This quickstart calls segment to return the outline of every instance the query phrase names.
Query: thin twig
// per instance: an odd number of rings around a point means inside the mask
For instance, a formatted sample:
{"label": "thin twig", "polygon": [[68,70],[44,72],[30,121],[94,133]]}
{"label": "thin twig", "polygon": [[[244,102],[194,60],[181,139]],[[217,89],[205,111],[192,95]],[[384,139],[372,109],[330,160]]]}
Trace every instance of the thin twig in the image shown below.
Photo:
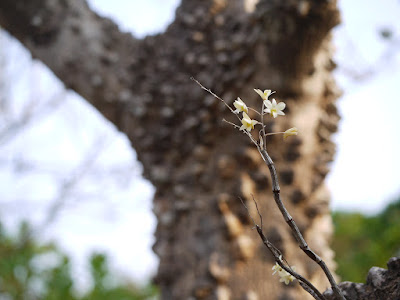
{"label": "thin twig", "polygon": [[[227,102],[213,92],[209,89],[203,86],[199,81],[192,77],[190,77],[190,79],[197,83],[202,89],[206,91],[219,100],[237,117],[239,121],[241,121],[240,117],[234,111],[227,103]],[[240,130],[247,135],[250,139],[257,147],[258,148],[260,147],[256,140],[254,138],[251,134],[251,133],[246,130]],[[226,122],[237,127],[237,125],[223,119]]]}
{"label": "thin twig", "polygon": [[256,109],[249,107],[247,108],[250,110],[251,110],[261,116],[260,111],[259,113]]}
{"label": "thin twig", "polygon": [[234,111],[227,103],[226,101],[217,95],[209,89],[205,87],[197,80],[193,77],[190,77],[190,79],[197,83],[202,89],[206,91],[219,100],[240,120],[240,118]]}
{"label": "thin twig", "polygon": [[266,147],[266,135],[264,121],[264,99],[262,102],[261,114],[262,128],[262,135],[260,136],[260,140],[264,141],[263,142],[262,149],[265,145]]}
{"label": "thin twig", "polygon": [[[281,251],[267,239],[262,230],[262,216],[260,212],[256,201],[253,196],[253,200],[256,206],[256,209],[260,219],[260,226],[257,224],[251,215],[248,208],[244,202],[242,198],[239,198],[245,208],[255,227],[263,243],[268,249],[274,257],[277,264],[283,269],[290,274],[299,281],[301,287],[313,296],[317,300],[324,300],[326,299],[311,282],[310,282],[291,268],[288,263],[283,257]],[[286,262],[287,266],[282,262]]]}
{"label": "thin twig", "polygon": [[222,119],[223,122],[227,122],[226,123],[231,125],[236,128],[240,130],[240,126],[237,125],[231,122],[226,120],[227,119]]}
{"label": "thin twig", "polygon": [[222,121],[227,123],[228,124],[229,124],[238,129],[243,133],[248,136],[253,143],[258,147],[259,147],[258,143],[257,142],[253,137],[250,132],[249,132],[246,130],[240,130],[240,126],[237,125],[231,122],[226,120],[227,119],[222,119]]}
{"label": "thin twig", "polygon": [[253,202],[255,203],[256,209],[260,219],[260,227],[263,228],[263,220],[262,216],[258,207],[257,201],[255,199],[253,195],[252,196]]}
{"label": "thin twig", "polygon": [[324,272],[328,279],[335,294],[339,299],[346,300],[338,286],[333,276],[329,270],[325,262],[314,252],[310,249],[299,229],[297,225],[291,216],[288,212],[282,201],[280,197],[280,189],[277,175],[274,163],[265,148],[258,148],[261,155],[264,161],[267,165],[269,169],[271,175],[272,183],[272,190],[274,195],[274,199],[277,205],[287,224],[288,224],[292,231],[300,248],[305,252],[305,254],[318,264]]}

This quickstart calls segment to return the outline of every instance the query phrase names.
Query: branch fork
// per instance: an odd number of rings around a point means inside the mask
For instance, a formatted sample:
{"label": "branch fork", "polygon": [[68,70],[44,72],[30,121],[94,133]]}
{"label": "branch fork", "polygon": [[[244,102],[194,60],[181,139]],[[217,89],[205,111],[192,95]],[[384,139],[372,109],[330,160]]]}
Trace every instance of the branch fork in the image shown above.
{"label": "branch fork", "polygon": [[[319,265],[325,274],[337,299],[346,300],[343,294],[339,288],[332,274],[326,264],[308,245],[294,220],[287,210],[280,196],[280,189],[276,169],[273,161],[269,155],[266,148],[266,136],[279,133],[265,133],[264,114],[269,112],[274,118],[280,115],[285,115],[282,111],[286,106],[283,102],[277,103],[274,98],[270,102],[268,98],[273,92],[266,90],[263,92],[260,90],[255,90],[261,97],[264,100],[262,106],[261,113],[257,112],[261,117],[261,122],[256,122],[262,126],[259,132],[259,143],[250,132],[254,127],[254,120],[249,120],[246,113],[247,107],[239,97],[238,102],[243,113],[243,120],[238,116],[238,110],[234,111],[224,100],[210,90],[205,87],[197,80],[191,77],[199,86],[219,100],[242,122],[243,126],[241,127],[231,122],[224,119],[223,121],[231,125],[242,132],[246,134],[257,148],[262,158],[266,164],[270,172],[272,183],[272,190],[275,202],[279,209],[284,219],[290,228],[297,242],[300,249],[311,259]],[[260,226],[256,223],[250,214],[249,210],[242,199],[240,199],[253,222],[259,236],[263,243],[268,249],[274,257],[277,264],[284,270],[298,280],[301,287],[318,300],[322,300],[326,299],[313,284],[292,269],[282,255],[281,251],[270,242],[264,234],[262,228],[262,217],[258,208],[256,200],[252,198],[255,203],[260,220]],[[297,135],[297,128],[291,128],[284,132],[278,132],[284,134],[284,138],[291,135]]]}

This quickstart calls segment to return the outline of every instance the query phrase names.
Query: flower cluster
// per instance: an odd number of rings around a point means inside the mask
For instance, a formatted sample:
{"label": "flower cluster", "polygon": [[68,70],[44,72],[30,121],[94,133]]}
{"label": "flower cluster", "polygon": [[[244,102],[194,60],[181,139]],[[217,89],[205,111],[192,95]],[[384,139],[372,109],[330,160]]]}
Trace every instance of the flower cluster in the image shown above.
{"label": "flower cluster", "polygon": [[[287,285],[291,282],[295,280],[295,277],[293,276],[285,270],[277,263],[272,267],[273,272],[273,276],[277,272],[280,277],[280,282],[284,282]],[[295,267],[290,267],[294,270],[292,271],[295,271]]]}
{"label": "flower cluster", "polygon": [[[278,102],[273,98],[271,102],[268,98],[275,92],[268,90],[253,89],[263,100],[262,112],[262,116],[264,113],[269,114],[275,118],[280,115],[286,115],[283,111],[287,105],[283,102]],[[259,121],[251,119],[248,115],[248,111],[249,109],[242,99],[238,97],[233,104],[236,109],[231,111],[236,114],[242,113],[242,120],[241,118],[242,125],[239,130],[250,132],[257,124],[261,124]],[[289,129],[284,132],[278,132],[283,134],[284,139],[290,136],[297,135],[299,130],[295,127]],[[275,132],[270,134],[276,134]]]}

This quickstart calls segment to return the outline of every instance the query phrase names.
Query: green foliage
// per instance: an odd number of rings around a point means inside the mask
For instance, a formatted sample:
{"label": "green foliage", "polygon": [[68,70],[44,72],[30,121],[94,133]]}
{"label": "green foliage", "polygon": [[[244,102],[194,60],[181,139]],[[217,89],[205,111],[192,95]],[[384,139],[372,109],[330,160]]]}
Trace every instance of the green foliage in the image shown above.
{"label": "green foliage", "polygon": [[335,227],[335,233],[332,246],[336,254],[336,260],[338,264],[337,272],[343,281],[365,282],[368,271],[372,266],[376,266],[386,268],[386,264],[390,257],[400,255],[400,199],[389,205],[385,210],[378,214],[373,216],[365,216],[359,213],[333,212],[333,220]]}
{"label": "green foliage", "polygon": [[94,300],[98,299],[107,300],[112,300],[116,299],[123,300],[137,300],[148,299],[152,297],[154,298],[157,293],[156,287],[152,286],[148,286],[143,289],[139,290],[133,285],[124,285],[126,286],[119,285],[115,286],[114,280],[108,270],[106,258],[103,254],[94,254],[91,259],[91,267],[92,277],[94,281],[94,286],[92,290],[84,297],[80,300]]}
{"label": "green foliage", "polygon": [[93,287],[83,296],[78,296],[74,289],[74,280],[70,270],[70,261],[68,257],[60,252],[53,244],[40,245],[34,240],[27,224],[22,224],[16,236],[8,235],[0,222],[0,299],[27,300],[34,300],[39,299],[50,300],[133,300],[156,299],[157,289],[152,285],[142,288],[137,288],[133,283],[121,283],[109,272],[106,255],[100,254],[94,254],[90,260]]}

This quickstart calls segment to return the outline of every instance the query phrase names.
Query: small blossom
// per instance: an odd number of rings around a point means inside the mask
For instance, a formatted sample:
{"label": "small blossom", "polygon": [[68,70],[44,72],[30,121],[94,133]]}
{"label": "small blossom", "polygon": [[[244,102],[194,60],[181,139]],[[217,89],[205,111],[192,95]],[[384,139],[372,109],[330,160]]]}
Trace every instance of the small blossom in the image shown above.
{"label": "small blossom", "polygon": [[260,96],[263,100],[267,100],[269,96],[273,93],[271,90],[266,90],[262,91],[259,89],[254,89],[255,92],[260,95]]}
{"label": "small blossom", "polygon": [[294,128],[291,128],[285,131],[283,135],[284,140],[285,139],[290,136],[293,136],[298,135],[298,129],[296,127],[292,127]]}
{"label": "small blossom", "polygon": [[288,274],[282,275],[280,275],[281,279],[280,277],[280,282],[284,282],[287,286],[291,281],[292,283],[295,279],[295,277],[290,274],[289,273],[285,271]]}
{"label": "small blossom", "polygon": [[286,106],[287,105],[283,102],[276,103],[276,99],[272,99],[272,103],[270,100],[264,100],[264,104],[266,108],[264,111],[265,113],[269,113],[275,118],[279,115],[285,115],[285,113],[283,113],[283,111]]}
{"label": "small blossom", "polygon": [[254,126],[259,123],[258,121],[254,120],[252,120],[244,111],[243,113],[243,117],[241,121],[242,123],[242,127],[241,125],[240,130],[246,130],[250,132],[252,130],[250,129],[254,129]]}
{"label": "small blossom", "polygon": [[[295,277],[293,276],[285,270],[277,263],[272,267],[273,272],[273,276],[277,272],[280,277],[280,282],[284,282],[287,285],[291,282],[295,280]],[[295,267],[292,267],[293,271],[295,271]]]}
{"label": "small blossom", "polygon": [[285,270],[277,263],[272,267],[272,270],[275,271],[271,274],[273,275],[278,272],[278,274],[283,271]]}
{"label": "small blossom", "polygon": [[232,104],[235,106],[236,110],[233,112],[237,114],[240,112],[244,112],[248,113],[248,109],[246,105],[240,98],[239,96],[236,101]]}

